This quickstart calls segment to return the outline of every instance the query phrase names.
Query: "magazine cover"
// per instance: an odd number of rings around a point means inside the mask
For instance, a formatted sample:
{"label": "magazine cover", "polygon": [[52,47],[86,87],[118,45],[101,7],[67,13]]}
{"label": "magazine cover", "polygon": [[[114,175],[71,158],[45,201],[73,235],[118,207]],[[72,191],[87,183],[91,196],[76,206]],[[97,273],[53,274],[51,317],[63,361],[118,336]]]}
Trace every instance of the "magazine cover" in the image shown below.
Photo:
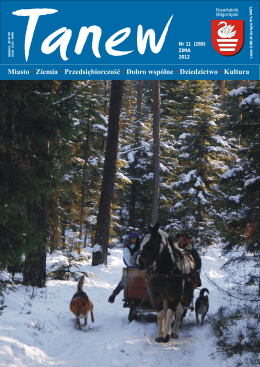
{"label": "magazine cover", "polygon": [[259,1],[156,1],[144,1],[0,0],[0,285],[0,366],[27,367],[172,366],[244,367],[260,365],[260,336],[259,313],[260,291],[260,151],[259,147],[260,115]]}

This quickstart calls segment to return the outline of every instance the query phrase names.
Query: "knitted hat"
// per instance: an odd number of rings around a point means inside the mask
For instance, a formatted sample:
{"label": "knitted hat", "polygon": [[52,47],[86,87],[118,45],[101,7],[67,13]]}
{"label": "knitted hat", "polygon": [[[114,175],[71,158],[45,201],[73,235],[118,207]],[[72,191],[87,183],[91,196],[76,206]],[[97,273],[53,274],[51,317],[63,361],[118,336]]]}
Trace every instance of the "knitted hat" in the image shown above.
{"label": "knitted hat", "polygon": [[132,238],[139,238],[139,234],[135,232],[131,232],[129,235],[130,240]]}

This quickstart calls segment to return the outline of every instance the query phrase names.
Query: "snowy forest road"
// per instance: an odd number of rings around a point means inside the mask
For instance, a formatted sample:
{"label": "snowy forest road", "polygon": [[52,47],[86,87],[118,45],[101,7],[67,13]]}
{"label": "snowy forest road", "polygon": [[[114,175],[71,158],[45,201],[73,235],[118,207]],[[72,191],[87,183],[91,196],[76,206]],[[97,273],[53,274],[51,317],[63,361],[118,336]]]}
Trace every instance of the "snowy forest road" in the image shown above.
{"label": "snowy forest road", "polygon": [[[108,304],[108,298],[121,278],[123,265],[122,256],[122,249],[112,249],[108,258],[108,266],[100,265],[93,268],[89,263],[85,262],[80,270],[93,273],[98,277],[86,277],[83,289],[88,295],[94,305],[94,311],[95,323],[92,324],[89,316],[88,325],[81,331],[77,330],[75,318],[69,309],[69,303],[76,290],[76,281],[48,280],[46,289],[36,289],[32,297],[32,288],[19,285],[16,293],[10,292],[6,299],[7,307],[0,319],[0,366],[25,367],[48,367],[52,366],[61,367],[94,367],[109,366],[132,367],[140,366],[161,367],[175,365],[179,367],[200,367],[205,365],[211,367],[232,367],[228,361],[217,352],[216,339],[212,334],[208,319],[222,305],[227,303],[219,292],[211,285],[203,274],[207,273],[208,276],[224,288],[227,276],[220,270],[221,264],[219,257],[219,250],[211,247],[202,258],[203,266],[202,278],[203,286],[209,288],[210,310],[203,326],[196,325],[195,312],[188,311],[185,322],[180,330],[179,340],[172,339],[166,344],[155,343],[155,338],[157,330],[156,314],[145,314],[130,323],[128,319],[129,309],[123,308],[123,292],[116,298],[114,304]],[[47,261],[49,268],[54,261],[62,261],[62,252],[58,252],[48,255]],[[195,290],[195,301],[200,291]]]}

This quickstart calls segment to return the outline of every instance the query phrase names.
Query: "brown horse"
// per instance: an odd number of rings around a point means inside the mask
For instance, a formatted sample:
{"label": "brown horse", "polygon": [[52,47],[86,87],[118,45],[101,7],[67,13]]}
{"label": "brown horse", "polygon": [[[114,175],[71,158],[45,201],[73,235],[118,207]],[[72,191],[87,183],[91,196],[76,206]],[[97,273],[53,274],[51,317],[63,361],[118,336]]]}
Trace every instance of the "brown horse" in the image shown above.
{"label": "brown horse", "polygon": [[194,262],[175,244],[171,240],[170,236],[159,228],[159,222],[153,227],[149,225],[144,230],[144,234],[141,240],[140,253],[137,259],[137,263],[141,269],[146,269],[146,284],[152,305],[157,308],[158,330],[158,335],[155,340],[158,342],[168,342],[171,336],[171,324],[175,315],[175,321],[173,331],[173,337],[178,339],[179,329],[179,324],[180,318],[184,310],[181,300],[183,299],[185,283],[192,282],[192,275],[194,272]]}

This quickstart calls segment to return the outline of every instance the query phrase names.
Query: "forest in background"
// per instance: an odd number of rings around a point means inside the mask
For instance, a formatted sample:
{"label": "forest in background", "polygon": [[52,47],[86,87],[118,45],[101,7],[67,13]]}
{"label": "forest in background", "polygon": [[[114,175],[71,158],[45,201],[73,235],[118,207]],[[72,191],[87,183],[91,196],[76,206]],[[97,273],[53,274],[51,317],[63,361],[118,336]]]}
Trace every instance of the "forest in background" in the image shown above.
{"label": "forest in background", "polygon": [[[230,289],[222,289],[213,282],[218,291],[236,302],[231,308],[220,307],[217,313],[209,318],[218,348],[229,357],[245,355],[245,365],[259,365],[260,318],[259,313],[260,280],[259,263],[260,241],[260,211],[259,207],[260,171],[260,81],[161,81],[155,94],[155,81],[40,81],[0,81],[0,316],[4,311],[3,300],[5,293],[14,290],[15,274],[20,274],[24,285],[31,285],[34,293],[35,287],[44,287],[47,279],[76,279],[81,274],[92,276],[78,270],[81,260],[89,261],[80,254],[82,246],[97,245],[97,238],[103,241],[102,249],[115,246],[132,229],[140,230],[141,223],[159,220],[162,229],[174,236],[183,229],[187,230],[195,237],[197,249],[204,254],[208,246],[219,247],[226,260],[224,267],[230,278]],[[50,272],[46,275],[46,253],[62,253],[63,262],[54,263]],[[115,128],[112,132],[115,163],[106,158],[112,121]],[[105,216],[100,215],[102,193],[112,198]],[[103,238],[103,221],[109,230]],[[106,258],[100,262],[106,264]],[[238,367],[242,363],[239,357]]]}
{"label": "forest in background", "polygon": [[[35,269],[44,269],[44,253],[67,245],[66,231],[70,230],[77,235],[76,247],[84,246],[88,236],[95,245],[95,235],[105,158],[111,90],[111,81],[0,81],[0,170],[1,174],[0,205],[0,268],[18,269],[24,254],[26,258],[25,284],[35,277]],[[230,261],[254,261],[255,267],[259,266],[260,243],[259,239],[260,217],[259,212],[260,158],[259,81],[160,81],[160,145],[158,218],[163,229],[173,235],[184,229],[190,230],[200,248],[222,241],[225,245],[223,251],[242,249],[245,255],[233,256]],[[121,240],[131,228],[139,228],[141,222],[149,222],[151,217],[153,186],[153,81],[124,81],[120,115],[115,184],[110,212],[110,226],[109,237],[110,245]],[[259,283],[259,276],[254,273],[245,281],[249,284]],[[41,281],[45,279],[45,274],[41,274]]]}

